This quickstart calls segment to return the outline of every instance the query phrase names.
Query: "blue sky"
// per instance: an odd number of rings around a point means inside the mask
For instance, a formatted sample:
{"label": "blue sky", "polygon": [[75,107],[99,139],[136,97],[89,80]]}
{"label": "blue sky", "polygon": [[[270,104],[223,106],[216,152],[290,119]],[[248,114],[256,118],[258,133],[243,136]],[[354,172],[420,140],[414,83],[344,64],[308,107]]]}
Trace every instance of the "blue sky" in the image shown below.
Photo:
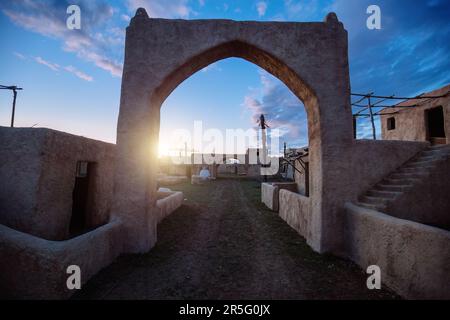
{"label": "blue sky", "polygon": [[[59,1],[1,0],[0,5],[0,84],[22,86],[25,90],[19,93],[16,121],[17,126],[47,127],[110,142],[115,142],[123,58],[124,31],[137,7],[145,7],[151,17],[194,19],[221,18],[240,20],[321,21],[328,12],[335,11],[349,33],[349,53],[352,91],[412,96],[450,83],[450,26],[448,22],[450,11],[450,1],[438,0],[409,1],[321,0],[185,0]],[[282,128],[283,139],[293,146],[307,144],[306,115],[301,104],[282,83],[257,67],[240,59],[225,59],[199,72],[181,84],[165,102],[162,111],[161,136],[166,137],[176,128],[192,129],[194,120],[202,120],[206,128],[250,128],[256,125],[255,118],[264,111],[273,127]],[[82,30],[76,31],[66,29],[66,8],[71,4],[78,4],[82,11]],[[382,16],[382,30],[370,30],[366,29],[367,7],[372,4],[380,5]],[[8,125],[10,120],[11,93],[0,90],[0,125]],[[360,137],[370,136],[370,127],[367,121],[359,121]]]}

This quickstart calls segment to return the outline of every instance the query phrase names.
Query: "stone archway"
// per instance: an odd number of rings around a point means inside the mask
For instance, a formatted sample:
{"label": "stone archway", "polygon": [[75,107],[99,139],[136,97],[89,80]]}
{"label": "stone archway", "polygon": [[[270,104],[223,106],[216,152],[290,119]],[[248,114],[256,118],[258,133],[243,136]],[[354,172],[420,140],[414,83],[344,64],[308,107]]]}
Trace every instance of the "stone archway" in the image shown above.
{"label": "stone archway", "polygon": [[347,50],[347,34],[334,13],[329,14],[323,23],[269,22],[239,22],[227,20],[180,20],[150,19],[144,9],[139,9],[127,29],[125,57],[117,135],[117,152],[113,215],[123,220],[126,235],[124,246],[124,252],[146,252],[156,243],[156,221],[154,212],[156,197],[156,150],[159,135],[160,107],[169,94],[183,81],[197,71],[218,60],[233,57],[239,57],[258,65],[278,78],[288,86],[293,93],[303,101],[308,115],[308,126],[311,157],[310,177],[311,217],[308,227],[307,241],[317,252],[336,251],[340,245],[341,239],[339,225],[343,224],[335,199],[327,194],[339,188],[340,178],[337,173],[340,169],[334,160],[340,156],[340,151],[352,144],[352,121],[350,103],[350,89]]}

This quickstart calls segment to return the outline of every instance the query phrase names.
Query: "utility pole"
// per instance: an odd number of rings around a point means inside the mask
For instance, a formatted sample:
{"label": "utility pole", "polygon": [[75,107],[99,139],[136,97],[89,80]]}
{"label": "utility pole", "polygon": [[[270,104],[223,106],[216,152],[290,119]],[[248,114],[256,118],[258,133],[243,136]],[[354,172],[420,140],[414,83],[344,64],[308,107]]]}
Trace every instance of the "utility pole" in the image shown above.
{"label": "utility pole", "polygon": [[376,130],[375,128],[374,117],[371,102],[371,97],[369,94],[368,99],[368,106],[370,117],[371,124],[372,126],[373,140],[376,140]]}
{"label": "utility pole", "polygon": [[14,127],[15,113],[16,103],[17,95],[17,91],[19,90],[23,90],[23,89],[16,86],[6,86],[0,85],[0,89],[13,91],[13,104],[12,108],[11,125],[9,126]]}
{"label": "utility pole", "polygon": [[[266,127],[268,127],[267,122],[266,124],[265,118],[263,114],[262,113],[259,120],[260,128],[261,126],[262,145],[262,165],[263,167],[267,166],[267,146],[266,139],[267,141],[266,132]],[[264,181],[267,182],[267,177],[268,176],[264,175]]]}

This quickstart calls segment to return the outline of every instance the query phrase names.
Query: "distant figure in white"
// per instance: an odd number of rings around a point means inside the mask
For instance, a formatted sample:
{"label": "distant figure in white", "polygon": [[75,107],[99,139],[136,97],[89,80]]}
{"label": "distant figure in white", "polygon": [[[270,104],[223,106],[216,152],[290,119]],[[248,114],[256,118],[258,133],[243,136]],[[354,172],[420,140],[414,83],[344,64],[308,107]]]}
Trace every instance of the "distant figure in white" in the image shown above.
{"label": "distant figure in white", "polygon": [[209,180],[210,178],[210,172],[207,167],[203,167],[200,172],[199,175],[202,180]]}

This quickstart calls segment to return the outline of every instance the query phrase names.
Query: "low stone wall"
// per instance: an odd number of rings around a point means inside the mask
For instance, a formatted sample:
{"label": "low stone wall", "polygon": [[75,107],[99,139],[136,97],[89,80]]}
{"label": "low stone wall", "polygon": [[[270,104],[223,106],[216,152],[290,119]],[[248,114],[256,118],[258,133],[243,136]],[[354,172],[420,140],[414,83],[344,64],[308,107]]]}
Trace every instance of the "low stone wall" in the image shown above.
{"label": "low stone wall", "polygon": [[207,178],[199,176],[200,175],[192,175],[191,178],[191,184],[195,185],[198,184],[203,184],[211,182],[211,181],[217,179],[213,177],[207,177]]}
{"label": "low stone wall", "polygon": [[68,238],[72,213],[73,193],[76,176],[77,161],[87,161],[95,164],[92,174],[93,183],[89,186],[90,202],[86,218],[86,228],[98,227],[109,220],[113,192],[115,156],[115,145],[45,128],[8,128],[0,127],[0,181],[9,183],[0,183],[0,223],[17,230],[50,240],[63,240]]}
{"label": "low stone wall", "polygon": [[188,177],[186,176],[162,176],[158,177],[158,185],[170,186],[182,183],[189,181]]}
{"label": "low stone wall", "polygon": [[278,204],[279,188],[270,183],[262,183],[261,186],[261,202],[265,204],[270,210],[274,211],[278,211]]}
{"label": "low stone wall", "polygon": [[116,220],[75,238],[64,241],[50,241],[0,225],[0,297],[11,299],[63,299],[69,297],[76,292],[67,289],[66,282],[69,276],[66,272],[68,266],[73,265],[79,266],[81,270],[81,281],[83,285],[96,273],[114,261],[117,256],[122,252],[121,233],[121,222]]}
{"label": "low stone wall", "polygon": [[304,196],[287,190],[279,190],[279,213],[280,217],[284,220],[294,229],[301,235],[307,239],[311,237],[310,223],[311,219],[311,203],[310,198]]}
{"label": "low stone wall", "polygon": [[166,192],[158,191],[158,199],[156,203],[157,206],[160,210],[158,218],[158,223],[162,221],[162,220],[173,212],[181,206],[184,200],[184,196],[182,192],[178,191],[174,192]]}
{"label": "low stone wall", "polygon": [[365,270],[370,265],[378,265],[381,269],[381,281],[406,299],[450,299],[450,232],[418,223],[393,217],[368,209],[358,207],[347,202],[346,207],[346,246],[348,257],[359,265]]}
{"label": "low stone wall", "polygon": [[273,211],[278,212],[279,208],[279,191],[284,189],[285,190],[289,190],[293,192],[297,192],[297,186],[295,182],[275,182],[271,183],[261,183],[261,200],[269,209]]}

